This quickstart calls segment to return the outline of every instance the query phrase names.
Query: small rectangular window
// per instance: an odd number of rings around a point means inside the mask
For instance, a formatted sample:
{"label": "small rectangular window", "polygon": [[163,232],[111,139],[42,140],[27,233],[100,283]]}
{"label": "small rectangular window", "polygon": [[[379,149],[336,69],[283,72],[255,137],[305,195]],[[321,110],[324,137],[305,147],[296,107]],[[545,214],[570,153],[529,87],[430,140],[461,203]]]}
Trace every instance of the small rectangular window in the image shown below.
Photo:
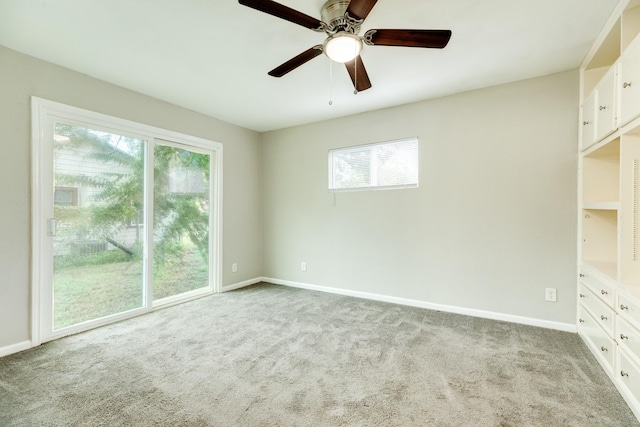
{"label": "small rectangular window", "polygon": [[411,138],[402,140],[329,150],[329,190],[356,190],[379,189],[409,188],[418,186],[418,138]]}
{"label": "small rectangular window", "polygon": [[56,186],[54,193],[54,204],[61,206],[78,206],[78,187],[70,187]]}

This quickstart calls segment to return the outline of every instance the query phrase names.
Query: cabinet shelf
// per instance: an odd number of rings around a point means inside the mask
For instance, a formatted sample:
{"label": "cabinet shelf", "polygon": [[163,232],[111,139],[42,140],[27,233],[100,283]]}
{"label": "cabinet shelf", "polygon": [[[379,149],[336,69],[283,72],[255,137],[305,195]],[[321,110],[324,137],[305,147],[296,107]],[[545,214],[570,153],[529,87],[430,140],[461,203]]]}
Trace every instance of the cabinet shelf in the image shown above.
{"label": "cabinet shelf", "polygon": [[590,210],[607,210],[616,211],[620,209],[620,202],[616,201],[611,202],[583,202],[583,209]]}
{"label": "cabinet shelf", "polygon": [[[617,263],[618,247],[618,214],[617,210],[584,209],[582,221],[582,260],[599,270],[598,266],[605,266]],[[616,278],[618,274],[614,273],[612,277]]]}
{"label": "cabinet shelf", "polygon": [[619,207],[612,204],[620,201],[620,138],[617,138],[600,147],[596,150],[582,156],[582,195],[583,205],[585,209],[618,209]]}
{"label": "cabinet shelf", "polygon": [[614,25],[611,31],[602,42],[598,50],[596,51],[583,72],[583,96],[589,94],[595,87],[597,83],[617,60],[621,52],[621,20],[618,20]]}
{"label": "cabinet shelf", "polygon": [[621,52],[624,52],[625,50],[637,36],[640,32],[640,2],[636,0],[632,0],[622,15],[621,30]]}

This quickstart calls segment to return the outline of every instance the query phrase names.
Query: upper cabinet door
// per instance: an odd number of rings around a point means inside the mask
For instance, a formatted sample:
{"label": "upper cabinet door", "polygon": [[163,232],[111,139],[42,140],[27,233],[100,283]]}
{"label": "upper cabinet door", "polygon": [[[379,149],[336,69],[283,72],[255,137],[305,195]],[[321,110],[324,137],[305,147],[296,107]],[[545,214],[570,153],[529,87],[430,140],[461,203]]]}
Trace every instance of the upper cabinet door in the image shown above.
{"label": "upper cabinet door", "polygon": [[618,84],[620,92],[620,125],[621,127],[640,115],[640,39],[638,39],[633,46],[630,47],[620,59],[620,78]]}
{"label": "upper cabinet door", "polygon": [[581,145],[581,149],[584,150],[591,146],[595,141],[595,111],[596,91],[593,91],[584,101],[582,108],[582,116],[583,120],[582,124]]}
{"label": "upper cabinet door", "polygon": [[597,102],[595,110],[596,120],[595,141],[598,141],[606,137],[617,129],[616,119],[615,96],[616,67],[612,66],[606,73],[597,85],[595,89]]}

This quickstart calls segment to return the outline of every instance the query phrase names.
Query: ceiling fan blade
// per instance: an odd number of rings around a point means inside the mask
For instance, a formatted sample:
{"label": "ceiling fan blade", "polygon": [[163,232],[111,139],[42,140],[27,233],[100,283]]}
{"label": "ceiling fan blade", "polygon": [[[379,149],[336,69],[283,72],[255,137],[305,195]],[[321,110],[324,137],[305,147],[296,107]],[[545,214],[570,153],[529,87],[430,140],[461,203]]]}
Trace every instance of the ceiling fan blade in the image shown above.
{"label": "ceiling fan blade", "polygon": [[377,0],[352,0],[349,4],[347,9],[347,13],[353,18],[361,20],[364,20],[368,15],[377,2]]}
{"label": "ceiling fan blade", "polygon": [[316,45],[293,58],[272,70],[267,73],[274,77],[281,77],[314,58],[318,56],[323,53],[322,45]]}
{"label": "ceiling fan blade", "polygon": [[449,30],[423,30],[391,29],[373,29],[366,32],[364,36],[365,43],[372,45],[399,46],[410,47],[435,48],[444,48],[448,43],[453,33]]}
{"label": "ceiling fan blade", "polygon": [[288,7],[271,0],[239,0],[239,3],[246,6],[280,18],[305,27],[311,29],[321,29],[322,27],[321,21],[317,19]]}
{"label": "ceiling fan blade", "polygon": [[372,85],[370,81],[362,60],[360,55],[353,60],[349,62],[345,63],[345,65],[353,83],[356,90],[359,92],[366,90],[372,87]]}

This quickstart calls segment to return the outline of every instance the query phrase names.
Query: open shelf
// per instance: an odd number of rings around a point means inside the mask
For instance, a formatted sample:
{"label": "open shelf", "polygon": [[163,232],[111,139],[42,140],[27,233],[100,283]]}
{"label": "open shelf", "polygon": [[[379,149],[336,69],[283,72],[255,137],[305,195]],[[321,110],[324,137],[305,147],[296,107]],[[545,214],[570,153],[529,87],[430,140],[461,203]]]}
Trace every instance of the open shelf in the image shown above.
{"label": "open shelf", "polygon": [[618,19],[609,33],[603,40],[599,47],[583,71],[583,75],[582,96],[585,97],[592,92],[596,85],[604,75],[615,63],[620,55],[621,51],[621,41],[622,19]]}
{"label": "open shelf", "polygon": [[582,184],[583,192],[582,197],[584,209],[602,209],[613,210],[619,208],[620,194],[620,139],[617,138],[597,150],[583,156],[582,171]]}
{"label": "open shelf", "polygon": [[[617,265],[618,241],[617,243],[618,227],[618,210],[600,210],[584,209],[582,221],[582,258],[583,262],[588,264],[599,270],[604,269],[610,273],[610,265]],[[613,267],[613,277],[615,281],[617,275],[617,268]]]}
{"label": "open shelf", "polygon": [[632,0],[622,15],[621,28],[621,52],[623,52],[640,33],[640,1]]}

